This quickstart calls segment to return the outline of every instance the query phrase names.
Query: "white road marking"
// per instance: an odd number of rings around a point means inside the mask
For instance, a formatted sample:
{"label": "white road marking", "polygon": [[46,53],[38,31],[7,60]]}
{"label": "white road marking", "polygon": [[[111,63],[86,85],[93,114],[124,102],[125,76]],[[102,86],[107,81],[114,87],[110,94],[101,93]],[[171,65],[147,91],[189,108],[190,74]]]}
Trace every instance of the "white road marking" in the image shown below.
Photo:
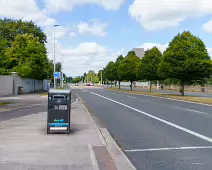
{"label": "white road marking", "polygon": [[76,101],[70,104],[72,105],[76,103],[77,101],[78,103],[78,98],[76,98]]}
{"label": "white road marking", "polygon": [[111,93],[115,95],[117,93]]}
{"label": "white road marking", "polygon": [[135,98],[137,97],[131,96],[127,96],[130,98]]}
{"label": "white road marking", "polygon": [[190,165],[202,165],[202,163],[193,163]]}
{"label": "white road marking", "polygon": [[36,114],[46,114],[48,112],[39,112]]}
{"label": "white road marking", "polygon": [[83,92],[87,92],[87,90],[80,88]]}
{"label": "white road marking", "polygon": [[181,107],[173,107],[176,108],[188,111],[199,113],[204,114],[208,114],[208,113],[195,110],[183,108]]}
{"label": "white road marking", "polygon": [[103,96],[92,92],[90,92],[90,93],[100,97],[108,100],[123,106],[130,109],[140,113],[154,119],[164,123],[165,124],[169,125],[170,126],[175,127],[177,129],[181,130],[185,132],[187,132],[187,133],[202,139],[212,143],[212,139],[208,137],[198,133],[190,130],[178,125],[173,123],[160,118],[152,115],[148,113],[142,111],[127,105],[114,100]]}
{"label": "white road marking", "polygon": [[143,149],[139,149],[125,150],[125,152],[140,152],[155,151],[160,151],[175,150],[187,150],[202,149],[212,149],[212,146],[198,146],[200,147],[196,146],[198,147],[177,147],[163,148],[157,148]]}

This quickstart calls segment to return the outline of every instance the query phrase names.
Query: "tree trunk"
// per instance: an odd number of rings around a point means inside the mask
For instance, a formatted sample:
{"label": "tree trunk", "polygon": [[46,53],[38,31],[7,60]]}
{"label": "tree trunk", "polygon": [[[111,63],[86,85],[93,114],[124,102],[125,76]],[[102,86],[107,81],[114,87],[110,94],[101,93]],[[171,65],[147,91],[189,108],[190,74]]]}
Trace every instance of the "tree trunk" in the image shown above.
{"label": "tree trunk", "polygon": [[183,97],[184,95],[184,85],[185,87],[184,81],[182,81],[181,86],[181,93]]}
{"label": "tree trunk", "polygon": [[120,88],[120,80],[119,82],[119,90]]}
{"label": "tree trunk", "polygon": [[150,80],[150,92],[152,92],[152,82]]}
{"label": "tree trunk", "polygon": [[132,89],[132,84],[133,82],[131,80],[131,91]]}
{"label": "tree trunk", "polygon": [[111,89],[112,87],[112,80],[111,82]]}

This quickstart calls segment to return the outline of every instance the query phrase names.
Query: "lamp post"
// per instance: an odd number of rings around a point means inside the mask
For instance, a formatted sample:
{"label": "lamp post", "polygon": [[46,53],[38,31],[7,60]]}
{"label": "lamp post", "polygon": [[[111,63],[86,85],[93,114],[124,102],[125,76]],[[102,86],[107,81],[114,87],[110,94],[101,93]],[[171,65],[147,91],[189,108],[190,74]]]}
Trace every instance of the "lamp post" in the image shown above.
{"label": "lamp post", "polygon": [[62,74],[61,78],[62,80],[61,79],[62,87],[64,86],[63,79],[63,59],[64,55],[62,55],[61,68],[61,74]]}
{"label": "lamp post", "polygon": [[[54,36],[53,40],[54,38],[54,51],[53,49],[54,53],[54,74],[56,70],[56,66],[55,55],[55,27],[58,27],[60,25],[54,25],[54,29],[53,34],[54,32],[53,38]],[[54,75],[54,88],[56,88],[56,79]]]}

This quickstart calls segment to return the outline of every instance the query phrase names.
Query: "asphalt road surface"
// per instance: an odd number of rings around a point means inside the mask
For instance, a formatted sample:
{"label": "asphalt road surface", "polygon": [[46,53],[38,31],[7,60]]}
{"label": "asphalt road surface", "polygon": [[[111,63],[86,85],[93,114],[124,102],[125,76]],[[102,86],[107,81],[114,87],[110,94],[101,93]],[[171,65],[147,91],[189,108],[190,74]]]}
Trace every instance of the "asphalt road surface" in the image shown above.
{"label": "asphalt road surface", "polygon": [[83,88],[74,90],[84,101],[88,109],[94,117],[101,127],[105,127],[114,138],[134,165],[139,170],[211,170],[212,164],[212,106],[170,100],[152,97],[122,93],[118,92],[108,91],[104,89],[97,89],[91,88],[87,89]]}
{"label": "asphalt road surface", "polygon": [[[212,98],[212,93],[195,92],[185,92],[185,95],[188,96],[193,96],[205,98]],[[160,90],[162,89],[158,90],[154,89],[151,91],[156,92],[163,94],[175,94],[179,95],[180,93],[179,91],[169,90]],[[134,90],[148,92],[149,90],[150,89],[135,88],[132,89]],[[130,87],[121,86],[121,89],[130,90]],[[103,86],[106,88],[110,88],[110,86]]]}

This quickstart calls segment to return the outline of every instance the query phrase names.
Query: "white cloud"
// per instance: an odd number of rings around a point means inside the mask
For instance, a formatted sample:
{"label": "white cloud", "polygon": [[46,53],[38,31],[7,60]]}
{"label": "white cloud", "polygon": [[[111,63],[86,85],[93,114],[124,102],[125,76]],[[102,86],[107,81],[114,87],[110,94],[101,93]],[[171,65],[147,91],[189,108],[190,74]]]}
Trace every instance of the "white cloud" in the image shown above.
{"label": "white cloud", "polygon": [[212,0],[192,0],[190,1],[178,0],[134,0],[133,4],[129,7],[129,14],[147,30],[154,30],[161,29],[169,27],[175,27],[179,25],[181,21],[182,21],[188,18],[192,18],[201,17],[207,15],[212,14]]}
{"label": "white cloud", "polygon": [[45,0],[45,9],[44,11],[48,13],[56,13],[64,11],[65,12],[71,11],[74,7],[79,6],[81,6],[87,4],[95,4],[101,6],[106,10],[118,10],[125,1],[126,0]]}
{"label": "white cloud", "polygon": [[54,34],[53,36],[54,32],[54,28],[55,30],[55,38],[58,39],[65,37],[69,30],[69,28],[67,27],[62,26],[56,27],[55,28],[52,26],[50,27],[46,27],[45,32],[46,33],[49,40],[47,41],[52,40],[53,42],[53,38]]}
{"label": "white cloud", "polygon": [[[83,75],[84,72],[88,72],[89,70],[93,70],[96,72],[106,66],[109,61],[115,61],[118,56],[124,52],[124,48],[116,51],[109,49],[106,47],[95,42],[85,42],[73,47],[72,47],[64,49],[60,44],[56,43],[56,59],[57,61],[61,60],[62,53],[64,56],[64,62],[63,67],[64,65],[64,71],[67,75],[74,76]],[[50,44],[48,44],[48,48],[50,51],[49,57],[53,59],[53,46],[50,42]]]}
{"label": "white cloud", "polygon": [[156,46],[162,53],[167,49],[168,45],[168,43],[164,44],[150,43],[145,43],[140,46],[137,47],[140,48],[144,48],[145,51],[152,48]]}
{"label": "white cloud", "polygon": [[78,35],[74,32],[70,32],[69,35],[72,37],[74,37]]}
{"label": "white cloud", "polygon": [[[137,47],[140,48],[144,48],[145,51],[154,47],[157,47],[162,53],[168,48],[169,44],[167,43],[163,44],[151,43],[145,43]],[[212,58],[212,48],[207,48],[209,54]]]}
{"label": "white cloud", "polygon": [[54,18],[49,17],[40,10],[37,5],[35,0],[25,0],[27,1],[19,0],[1,0],[0,3],[0,17],[5,17],[17,19],[30,20],[32,20],[38,24],[38,25],[43,26],[53,25],[56,21]]}
{"label": "white cloud", "polygon": [[106,36],[106,32],[105,30],[107,26],[107,24],[106,23],[102,23],[98,20],[93,20],[89,23],[85,22],[80,22],[77,26],[78,32],[81,34],[90,34],[98,36]]}
{"label": "white cloud", "polygon": [[207,23],[203,24],[202,29],[207,32],[210,33],[212,33],[212,20],[208,21]]}

